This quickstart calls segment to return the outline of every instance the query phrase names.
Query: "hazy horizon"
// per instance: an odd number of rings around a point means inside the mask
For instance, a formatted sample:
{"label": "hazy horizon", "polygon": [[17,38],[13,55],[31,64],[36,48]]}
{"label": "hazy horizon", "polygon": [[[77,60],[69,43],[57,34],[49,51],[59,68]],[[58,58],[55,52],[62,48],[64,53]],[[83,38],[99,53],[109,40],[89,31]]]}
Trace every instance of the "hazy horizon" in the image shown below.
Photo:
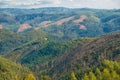
{"label": "hazy horizon", "polygon": [[74,8],[87,8],[102,9],[120,9],[120,1],[118,0],[99,0],[101,1],[95,0],[54,0],[56,1],[52,0],[0,0],[0,8],[37,8],[52,7],[59,7]]}

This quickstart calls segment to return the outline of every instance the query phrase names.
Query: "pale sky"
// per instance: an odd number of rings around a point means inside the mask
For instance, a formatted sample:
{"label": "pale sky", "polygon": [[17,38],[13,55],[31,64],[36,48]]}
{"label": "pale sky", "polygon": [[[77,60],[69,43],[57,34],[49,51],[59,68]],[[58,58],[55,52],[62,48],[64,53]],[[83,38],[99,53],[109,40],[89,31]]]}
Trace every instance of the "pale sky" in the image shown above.
{"label": "pale sky", "polygon": [[49,7],[61,7],[76,8],[89,8],[104,9],[120,9],[120,0],[0,0],[0,8],[34,8]]}

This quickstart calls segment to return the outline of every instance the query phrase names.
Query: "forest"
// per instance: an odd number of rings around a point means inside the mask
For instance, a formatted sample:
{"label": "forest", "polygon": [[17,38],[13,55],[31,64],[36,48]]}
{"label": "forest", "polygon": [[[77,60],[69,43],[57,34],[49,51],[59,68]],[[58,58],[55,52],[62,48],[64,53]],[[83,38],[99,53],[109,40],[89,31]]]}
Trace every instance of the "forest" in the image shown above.
{"label": "forest", "polygon": [[75,9],[59,7],[50,7],[48,8],[28,9],[6,8],[0,8],[0,80],[120,80],[120,9],[114,9],[106,10],[108,9],[103,9],[75,8]]}

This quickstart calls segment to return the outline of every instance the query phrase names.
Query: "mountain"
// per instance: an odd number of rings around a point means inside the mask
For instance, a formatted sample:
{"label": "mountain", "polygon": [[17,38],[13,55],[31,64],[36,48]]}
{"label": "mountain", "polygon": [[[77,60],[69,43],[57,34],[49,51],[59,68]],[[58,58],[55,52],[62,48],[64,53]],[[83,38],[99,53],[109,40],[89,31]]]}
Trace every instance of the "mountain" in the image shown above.
{"label": "mountain", "polygon": [[[58,8],[54,7],[55,8],[50,8],[28,9],[24,9],[4,8],[0,8],[0,57],[0,72],[0,80],[4,78],[8,80],[31,80],[29,79],[36,80],[83,80],[91,78],[91,76],[96,80],[95,78],[98,78],[102,77],[102,80],[106,80],[108,77],[111,80],[114,78],[119,79],[120,74],[119,70],[120,70],[119,64],[120,60],[120,23],[120,10],[116,10],[90,9],[85,8],[81,9],[71,9],[62,7]],[[107,75],[108,74],[107,78],[103,74],[99,77],[97,72]],[[115,76],[113,76],[113,72]],[[21,73],[24,72],[24,74]]]}
{"label": "mountain", "polygon": [[8,9],[1,8],[0,11],[0,24],[3,25],[3,28],[11,30],[15,32],[24,32],[35,29],[36,30],[40,29],[41,30],[46,32],[51,35],[60,39],[67,39],[67,40],[83,37],[96,37],[104,34],[113,32],[118,31],[120,30],[119,23],[120,18],[120,14],[119,10],[112,10],[94,9],[89,9],[85,8],[81,9],[73,9],[58,7],[54,8],[50,7],[52,8],[48,8],[30,9]]}
{"label": "mountain", "polygon": [[[110,34],[96,38],[87,38],[72,40],[74,41],[56,42],[47,40],[46,43],[44,43],[38,40],[29,43],[15,49],[6,55],[4,56],[16,62],[23,64],[28,67],[34,72],[35,72],[37,76],[44,75],[50,75],[53,80],[57,80],[59,79],[64,80],[67,78],[69,78],[71,72],[73,71],[77,74],[75,75],[84,75],[82,74],[88,71],[93,70],[101,65],[101,64],[104,60],[108,60],[120,62],[120,58],[119,53],[120,49],[119,45],[120,39],[120,33],[119,32],[111,34]],[[80,76],[79,78],[81,78]]]}
{"label": "mountain", "polygon": [[112,60],[120,62],[120,43],[119,45],[120,41],[120,33],[113,33],[115,34],[111,34],[104,36],[101,37],[96,39],[81,46],[78,46],[69,53],[64,54],[54,60],[51,65],[52,65],[50,69],[49,68],[50,75],[52,74],[54,80],[58,79],[58,77],[64,76],[72,71],[76,71],[77,72],[81,71],[81,72],[87,69],[89,70],[93,69],[101,64],[101,62],[107,59],[108,60]]}

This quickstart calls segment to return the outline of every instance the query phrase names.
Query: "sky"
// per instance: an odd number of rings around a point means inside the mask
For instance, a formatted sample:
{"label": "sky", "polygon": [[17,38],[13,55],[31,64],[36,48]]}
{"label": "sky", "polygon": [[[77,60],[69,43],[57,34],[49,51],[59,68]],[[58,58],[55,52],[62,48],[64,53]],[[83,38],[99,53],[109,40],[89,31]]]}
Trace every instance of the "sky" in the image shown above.
{"label": "sky", "polygon": [[34,8],[49,7],[61,7],[76,8],[89,8],[104,9],[120,9],[120,0],[0,0],[0,8]]}

